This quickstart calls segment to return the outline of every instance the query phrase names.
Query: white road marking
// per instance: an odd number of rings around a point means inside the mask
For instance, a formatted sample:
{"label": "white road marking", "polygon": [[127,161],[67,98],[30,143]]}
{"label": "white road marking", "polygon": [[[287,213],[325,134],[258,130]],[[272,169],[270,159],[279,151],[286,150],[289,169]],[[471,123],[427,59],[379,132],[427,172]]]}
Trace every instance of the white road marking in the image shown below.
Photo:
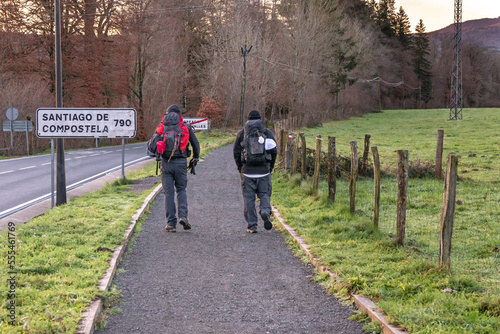
{"label": "white road marking", "polygon": [[13,170],[9,170],[9,171],[0,172],[0,176],[2,174],[6,174],[12,172],[13,172]]}
{"label": "white road marking", "polygon": [[50,162],[46,163],[41,164],[41,166],[49,165],[52,163]]}
{"label": "white road marking", "polygon": [[37,166],[29,166],[27,167],[21,168],[18,170],[24,170],[34,168]]}

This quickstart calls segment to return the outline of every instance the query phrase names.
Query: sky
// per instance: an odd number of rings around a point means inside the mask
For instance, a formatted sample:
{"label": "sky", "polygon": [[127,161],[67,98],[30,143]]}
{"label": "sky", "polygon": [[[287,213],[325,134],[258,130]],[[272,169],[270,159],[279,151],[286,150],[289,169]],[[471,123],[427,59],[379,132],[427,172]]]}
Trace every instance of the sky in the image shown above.
{"label": "sky", "polygon": [[[396,0],[396,11],[397,13],[401,5],[409,17],[413,32],[420,19],[422,19],[427,32],[438,30],[454,23],[454,8],[455,0]],[[462,16],[462,21],[485,18],[496,18],[500,17],[500,0],[462,0],[463,11]]]}

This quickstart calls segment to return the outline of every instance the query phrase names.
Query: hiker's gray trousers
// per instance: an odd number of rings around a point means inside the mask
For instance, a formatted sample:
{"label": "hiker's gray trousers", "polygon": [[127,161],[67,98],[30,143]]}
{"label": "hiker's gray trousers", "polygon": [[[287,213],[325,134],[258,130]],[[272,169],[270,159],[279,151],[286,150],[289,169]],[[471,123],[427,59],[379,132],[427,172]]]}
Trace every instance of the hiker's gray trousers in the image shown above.
{"label": "hiker's gray trousers", "polygon": [[242,190],[244,201],[244,216],[249,228],[256,226],[258,221],[258,218],[256,210],[255,202],[256,194],[260,201],[260,215],[265,214],[271,215],[271,208],[270,199],[272,192],[271,174],[257,178],[250,178],[240,173]]}
{"label": "hiker's gray trousers", "polygon": [[[184,158],[178,158],[168,161],[162,158],[162,172],[161,174],[162,184],[165,194],[165,207],[167,223],[171,226],[176,227],[177,222],[177,218],[187,218],[188,214],[187,197],[186,191],[187,183],[187,160]],[[175,195],[177,192],[177,211],[176,208]]]}

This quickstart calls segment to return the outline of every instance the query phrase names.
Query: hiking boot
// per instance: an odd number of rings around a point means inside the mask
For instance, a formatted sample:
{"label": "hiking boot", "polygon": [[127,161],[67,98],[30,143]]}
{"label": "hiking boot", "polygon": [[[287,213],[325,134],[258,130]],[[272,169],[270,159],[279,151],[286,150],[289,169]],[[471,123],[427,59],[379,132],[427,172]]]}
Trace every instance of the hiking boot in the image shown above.
{"label": "hiking boot", "polygon": [[184,230],[188,230],[191,229],[191,225],[188,223],[188,219],[186,218],[179,218],[179,224],[183,226]]}
{"label": "hiking boot", "polygon": [[165,227],[165,230],[168,232],[176,232],[176,228],[172,226],[167,224]]}
{"label": "hiking boot", "polygon": [[250,225],[247,229],[247,232],[250,233],[257,233],[257,226],[256,224],[251,226]]}
{"label": "hiking boot", "polygon": [[264,222],[264,228],[267,230],[271,230],[273,226],[271,221],[270,219],[270,215],[266,213],[263,213],[261,216]]}

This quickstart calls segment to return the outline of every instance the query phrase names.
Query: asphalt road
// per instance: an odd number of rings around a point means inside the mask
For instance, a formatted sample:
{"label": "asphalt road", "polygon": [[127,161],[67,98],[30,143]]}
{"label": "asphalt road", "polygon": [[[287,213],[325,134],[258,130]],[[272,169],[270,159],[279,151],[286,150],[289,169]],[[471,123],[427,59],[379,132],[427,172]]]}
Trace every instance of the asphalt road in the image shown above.
{"label": "asphalt road", "polygon": [[108,317],[106,329],[97,333],[329,333],[362,333],[362,324],[347,320],[353,313],[352,308],[341,304],[320,286],[312,282],[313,267],[300,262],[289,250],[282,235],[274,230],[266,231],[260,221],[257,234],[247,234],[243,215],[243,204],[239,176],[232,158],[232,147],[228,146],[214,152],[198,165],[196,175],[188,175],[189,220],[194,229],[185,232],[179,225],[176,233],[165,232],[164,194],[160,193],[156,199],[131,250],[125,253],[120,266],[124,271],[116,276],[113,283],[123,293],[122,304],[118,305],[122,312]]}
{"label": "asphalt road", "polygon": [[[10,214],[14,208],[39,200],[43,197],[50,197],[51,187],[51,154],[20,158],[0,160],[0,218]],[[121,168],[122,160],[122,146],[108,147],[65,152],[65,161],[66,183],[68,189],[85,182],[103,173],[108,173],[115,168]],[[125,145],[125,164],[144,158],[146,154],[146,143]]]}

